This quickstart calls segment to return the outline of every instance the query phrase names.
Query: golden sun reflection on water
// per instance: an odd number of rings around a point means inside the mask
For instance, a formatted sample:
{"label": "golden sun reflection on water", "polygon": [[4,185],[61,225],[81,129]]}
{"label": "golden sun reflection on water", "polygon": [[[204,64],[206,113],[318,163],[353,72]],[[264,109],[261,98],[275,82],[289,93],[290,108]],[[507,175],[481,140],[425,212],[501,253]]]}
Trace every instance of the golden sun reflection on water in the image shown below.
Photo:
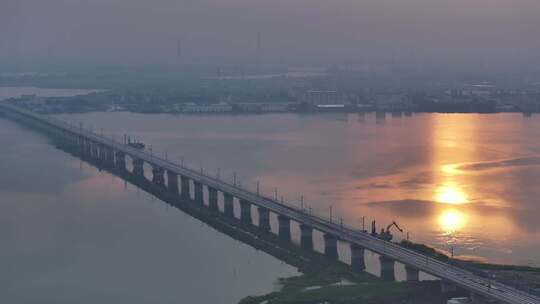
{"label": "golden sun reflection on water", "polygon": [[438,222],[440,226],[441,230],[447,233],[452,233],[457,232],[461,230],[465,227],[468,218],[466,214],[458,210],[454,209],[447,209],[441,213],[438,219]]}
{"label": "golden sun reflection on water", "polygon": [[469,201],[467,194],[454,182],[447,182],[436,188],[435,194],[435,199],[437,202],[449,204],[455,204],[455,205],[468,203]]}

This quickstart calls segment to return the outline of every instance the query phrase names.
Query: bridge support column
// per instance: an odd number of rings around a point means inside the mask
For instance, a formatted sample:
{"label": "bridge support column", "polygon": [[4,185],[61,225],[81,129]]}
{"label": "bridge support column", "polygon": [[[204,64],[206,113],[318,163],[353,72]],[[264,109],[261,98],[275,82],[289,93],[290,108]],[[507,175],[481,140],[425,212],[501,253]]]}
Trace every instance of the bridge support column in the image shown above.
{"label": "bridge support column", "polygon": [[406,281],[414,282],[418,282],[419,280],[419,270],[413,267],[406,265],[405,264],[406,277]]}
{"label": "bridge support column", "polygon": [[86,153],[85,144],[85,138],[81,136],[77,136],[77,144],[79,151],[79,153],[80,155],[84,155]]}
{"label": "bridge support column", "polygon": [[167,187],[169,191],[169,192],[175,196],[179,195],[178,180],[178,175],[175,173],[171,171],[167,171]]}
{"label": "bridge support column", "polygon": [[270,214],[269,210],[263,207],[259,207],[258,209],[259,223],[258,225],[259,229],[264,230],[262,231],[268,232],[271,230],[270,221]]}
{"label": "bridge support column", "polygon": [[152,171],[153,176],[152,181],[155,184],[160,186],[164,186],[165,185],[164,176],[164,170],[161,168],[157,166],[153,166]]}
{"label": "bridge support column", "polygon": [[241,210],[240,219],[243,224],[247,224],[250,225],[252,224],[251,209],[251,203],[248,201],[244,200],[240,200],[240,206]]}
{"label": "bridge support column", "polygon": [[117,151],[116,154],[115,167],[120,170],[122,171],[126,171],[125,153],[121,152],[122,151]]}
{"label": "bridge support column", "polygon": [[458,290],[457,289],[456,285],[453,284],[449,282],[442,280],[441,281],[441,292],[444,294],[454,293]]}
{"label": "bridge support column", "polygon": [[313,250],[313,238],[312,236],[313,232],[313,228],[309,226],[304,224],[300,224],[300,228],[301,236],[300,240],[301,248],[307,250]]}
{"label": "bridge support column", "polygon": [[107,159],[107,154],[105,146],[101,145],[99,145],[99,154],[98,158],[100,162],[105,163]]}
{"label": "bridge support column", "polygon": [[144,177],[144,162],[143,160],[134,158],[133,161],[133,174],[140,177]]}
{"label": "bridge support column", "polygon": [[217,189],[209,187],[208,186],[209,204],[209,209],[212,211],[217,211],[219,210],[218,203],[218,193]]}
{"label": "bridge support column", "polygon": [[395,262],[393,259],[380,255],[379,258],[381,266],[381,279],[385,281],[395,281],[395,272],[394,268]]}
{"label": "bridge support column", "polygon": [[496,302],[496,301],[488,299],[485,297],[484,296],[472,293],[469,295],[471,302],[469,303],[474,304],[494,304],[499,302]]}
{"label": "bridge support column", "polygon": [[114,168],[115,166],[115,153],[113,149],[108,147],[106,147],[106,164],[111,167]]}
{"label": "bridge support column", "polygon": [[181,184],[181,195],[182,199],[187,200],[188,200],[191,198],[190,189],[190,181],[188,177],[184,176],[180,176]]}
{"label": "bridge support column", "polygon": [[278,215],[278,234],[279,238],[285,241],[290,241],[291,239],[290,223],[290,219],[289,218],[282,215]]}
{"label": "bridge support column", "polygon": [[92,158],[97,159],[99,159],[99,152],[98,147],[95,143],[91,143],[90,146],[90,150],[91,150],[90,154]]}
{"label": "bridge support column", "polygon": [[89,154],[89,147],[87,142],[85,138],[81,138],[80,147],[80,154],[84,157],[88,156]]}
{"label": "bridge support column", "polygon": [[361,246],[356,244],[352,244],[350,245],[351,255],[351,266],[354,272],[361,272],[365,271],[365,267],[366,268],[364,255],[365,249]]}
{"label": "bridge support column", "polygon": [[325,249],[324,252],[325,256],[326,256],[332,259],[338,259],[337,243],[337,239],[334,235],[328,234],[324,234]]}
{"label": "bridge support column", "polygon": [[197,181],[194,181],[194,200],[198,203],[204,204],[203,188],[203,184]]}
{"label": "bridge support column", "polygon": [[234,216],[234,198],[231,194],[225,193],[224,194],[224,214],[229,217],[233,218]]}

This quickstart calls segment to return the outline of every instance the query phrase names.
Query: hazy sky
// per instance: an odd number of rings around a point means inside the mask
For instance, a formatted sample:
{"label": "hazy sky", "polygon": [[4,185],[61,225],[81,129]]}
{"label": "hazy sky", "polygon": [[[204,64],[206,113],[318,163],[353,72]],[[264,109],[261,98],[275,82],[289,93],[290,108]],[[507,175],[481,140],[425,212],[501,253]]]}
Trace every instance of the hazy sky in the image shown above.
{"label": "hazy sky", "polygon": [[55,57],[75,57],[124,61],[171,62],[175,59],[177,39],[181,37],[184,61],[214,62],[253,61],[256,48],[256,34],[262,32],[262,59],[267,62],[363,62],[375,56],[391,58],[393,52],[396,58],[406,60],[485,60],[490,61],[537,60],[540,52],[540,1],[536,0],[0,0],[0,53],[2,57],[48,55]]}

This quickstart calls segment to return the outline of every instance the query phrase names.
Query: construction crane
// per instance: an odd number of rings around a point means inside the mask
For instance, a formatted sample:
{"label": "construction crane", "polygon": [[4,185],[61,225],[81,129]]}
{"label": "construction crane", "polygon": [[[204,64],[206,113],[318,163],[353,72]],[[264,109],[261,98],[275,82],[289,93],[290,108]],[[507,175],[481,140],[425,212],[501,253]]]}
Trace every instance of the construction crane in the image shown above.
{"label": "construction crane", "polygon": [[[380,233],[376,236],[379,238],[387,241],[391,241],[393,238],[393,236],[391,232],[391,229],[394,225],[400,232],[404,232],[394,220],[391,224],[386,227],[386,231],[384,228],[382,228]],[[373,226],[372,229],[374,228]]]}
{"label": "construction crane", "polygon": [[390,232],[390,228],[393,226],[395,226],[397,230],[398,229],[400,232],[404,232],[403,231],[394,220],[390,225],[388,225],[386,230],[389,234]]}

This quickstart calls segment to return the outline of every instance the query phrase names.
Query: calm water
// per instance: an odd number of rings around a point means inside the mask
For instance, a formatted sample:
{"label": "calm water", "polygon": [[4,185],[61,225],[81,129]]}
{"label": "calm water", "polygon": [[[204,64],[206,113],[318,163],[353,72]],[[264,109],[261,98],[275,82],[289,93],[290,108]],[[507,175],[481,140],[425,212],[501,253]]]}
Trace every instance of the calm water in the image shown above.
{"label": "calm water", "polygon": [[0,100],[8,98],[17,97],[24,95],[29,95],[36,94],[42,97],[56,97],[67,96],[82,95],[98,91],[98,90],[72,89],[58,89],[46,88],[24,87],[0,87]]}
{"label": "calm water", "polygon": [[[525,118],[516,114],[480,115],[456,115],[426,114],[377,120],[372,116],[334,114],[305,116],[292,114],[237,116],[195,116],[145,115],[129,113],[91,113],[58,116],[120,138],[126,133],[143,141],[156,153],[231,181],[235,172],[241,185],[254,189],[258,180],[264,193],[279,196],[300,206],[300,196],[304,196],[304,207],[328,217],[331,207],[334,220],[361,228],[363,216],[367,227],[376,218],[379,229],[395,220],[405,231],[394,235],[403,239],[408,231],[413,241],[424,242],[459,255],[497,262],[540,265],[540,211],[537,207],[540,188],[537,184],[540,177],[540,117]],[[7,292],[0,293],[0,303],[41,303],[44,298],[59,303],[131,302],[136,303],[160,302],[233,303],[244,296],[270,292],[277,277],[295,275],[295,270],[264,254],[232,240],[116,178],[84,164],[49,145],[46,138],[0,118],[0,139],[5,146],[0,151],[0,204],[0,238],[4,245],[0,253],[4,265],[0,282]],[[377,272],[376,256],[367,255],[368,271]],[[320,235],[316,233],[316,248],[321,249]],[[298,239],[298,226],[293,226],[294,237]],[[347,260],[347,250],[339,252]]]}
{"label": "calm water", "polygon": [[395,220],[404,230],[403,234],[396,231],[396,237],[405,238],[408,231],[412,240],[427,243],[460,256],[505,263],[540,264],[540,210],[537,206],[540,195],[540,117],[525,118],[518,114],[477,115],[473,114],[419,114],[412,117],[391,117],[377,121],[374,116],[332,114],[303,116],[294,114],[235,116],[194,116],[144,115],[128,113],[94,113],[79,115],[61,115],[66,120],[83,122],[107,133],[114,133],[119,140],[126,132],[152,146],[154,152],[199,168],[203,167],[207,174],[219,174],[221,178],[231,180],[235,170],[242,185],[254,189],[258,180],[267,195],[273,195],[277,186],[279,196],[300,205],[300,195],[313,211],[328,216],[332,205],[334,220],[361,227],[363,216],[368,228],[372,219],[377,219],[379,229]]}
{"label": "calm water", "polygon": [[0,160],[0,239],[2,243],[0,281],[0,303],[234,303],[248,295],[264,294],[274,290],[276,278],[297,275],[296,270],[267,255],[221,234],[177,210],[172,208],[117,178],[96,169],[54,148],[45,137],[0,117]]}

